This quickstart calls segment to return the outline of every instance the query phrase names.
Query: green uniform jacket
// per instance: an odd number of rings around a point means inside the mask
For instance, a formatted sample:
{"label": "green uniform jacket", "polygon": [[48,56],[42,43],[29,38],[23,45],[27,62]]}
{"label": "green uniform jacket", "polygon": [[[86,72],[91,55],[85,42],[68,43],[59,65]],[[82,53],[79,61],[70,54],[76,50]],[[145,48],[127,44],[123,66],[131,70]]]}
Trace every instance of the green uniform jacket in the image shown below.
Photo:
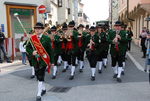
{"label": "green uniform jacket", "polygon": [[62,53],[61,52],[61,45],[60,36],[59,35],[55,35],[54,38],[54,47],[53,52],[54,50],[54,55]]}
{"label": "green uniform jacket", "polygon": [[126,32],[124,31],[120,31],[119,36],[120,34],[121,40],[118,41],[118,43],[119,51],[117,52],[115,47],[115,43],[113,41],[116,35],[116,32],[114,31],[109,31],[108,38],[108,40],[111,45],[110,50],[110,54],[113,56],[117,55],[115,54],[124,55],[126,51],[126,43],[127,39],[126,36]]}
{"label": "green uniform jacket", "polygon": [[78,49],[78,32],[75,30],[73,30],[73,34],[72,38],[73,42],[73,47],[75,47],[71,50],[72,52],[73,53],[77,53]]}
{"label": "green uniform jacket", "polygon": [[97,34],[99,37],[99,49],[98,47],[99,52],[106,51],[108,51],[109,47],[108,36],[105,32],[102,32],[99,36],[98,32]]}
{"label": "green uniform jacket", "polygon": [[[81,49],[83,51],[85,51],[86,47],[86,40],[87,32],[82,32],[82,47],[80,48],[78,46],[78,49]],[[79,38],[76,40],[79,41]]]}
{"label": "green uniform jacket", "polygon": [[[40,38],[40,41],[43,46],[49,55],[50,57],[50,61],[52,65],[54,62],[54,58],[51,45],[51,41],[49,37],[45,35],[41,35],[43,36]],[[32,58],[32,63],[34,67],[37,67],[39,64],[39,67],[46,67],[47,66],[45,62],[43,61],[41,57],[40,58],[39,62],[38,62],[36,57],[33,55],[32,54],[34,50],[31,44],[31,42],[29,42],[26,46],[26,51]]]}
{"label": "green uniform jacket", "polygon": [[[97,55],[99,54],[98,46],[99,47],[99,38],[98,35],[96,34],[93,36],[93,41],[96,44],[94,45],[95,52]],[[86,36],[86,44],[85,45],[86,45],[86,48],[88,44],[89,44],[92,36],[89,34]],[[87,49],[88,49],[88,48]]]}

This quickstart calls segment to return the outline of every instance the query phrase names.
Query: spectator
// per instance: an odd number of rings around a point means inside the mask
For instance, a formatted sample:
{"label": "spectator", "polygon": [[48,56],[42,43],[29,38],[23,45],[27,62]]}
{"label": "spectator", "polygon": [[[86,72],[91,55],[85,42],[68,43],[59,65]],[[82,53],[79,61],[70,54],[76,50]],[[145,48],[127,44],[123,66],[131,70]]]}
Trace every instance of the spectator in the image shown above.
{"label": "spectator", "polygon": [[147,37],[147,33],[145,29],[146,28],[144,28],[141,33],[140,35],[141,41],[141,45],[143,54],[142,58],[146,58],[146,49],[145,42]]}
{"label": "spectator", "polygon": [[131,48],[131,43],[133,35],[133,33],[131,29],[131,27],[128,27],[127,35],[128,41],[128,48],[129,52]]}
{"label": "spectator", "polygon": [[4,56],[6,59],[7,63],[11,63],[10,59],[9,59],[5,50],[4,45],[5,36],[3,32],[1,30],[1,26],[0,28],[0,63],[4,63],[3,62],[1,55],[3,54],[1,54],[3,51]]}
{"label": "spectator", "polygon": [[21,37],[21,41],[19,45],[19,49],[22,54],[22,64],[26,65],[26,50],[23,45],[25,41],[24,42],[24,37]]}

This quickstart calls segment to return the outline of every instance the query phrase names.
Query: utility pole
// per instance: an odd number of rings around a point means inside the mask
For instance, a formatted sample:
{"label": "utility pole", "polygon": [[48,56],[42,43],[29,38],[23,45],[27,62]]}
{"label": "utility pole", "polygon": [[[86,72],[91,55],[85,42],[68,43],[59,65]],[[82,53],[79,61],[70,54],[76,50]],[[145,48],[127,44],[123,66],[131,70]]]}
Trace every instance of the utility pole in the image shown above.
{"label": "utility pole", "polygon": [[111,13],[110,11],[111,15],[111,28],[112,30],[112,26],[113,14],[113,0],[111,0],[111,5],[110,3],[111,9]]}

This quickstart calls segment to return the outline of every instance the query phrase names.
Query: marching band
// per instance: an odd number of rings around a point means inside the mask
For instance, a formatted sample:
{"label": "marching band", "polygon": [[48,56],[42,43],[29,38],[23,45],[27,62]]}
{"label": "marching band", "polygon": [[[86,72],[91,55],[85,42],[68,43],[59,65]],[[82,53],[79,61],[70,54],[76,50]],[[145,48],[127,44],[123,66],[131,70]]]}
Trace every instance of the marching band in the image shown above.
{"label": "marching band", "polygon": [[[69,80],[73,80],[75,75],[75,68],[76,70],[78,66],[79,68],[79,72],[82,73],[85,66],[84,63],[85,58],[87,58],[89,65],[91,69],[91,81],[95,81],[95,76],[97,64],[98,64],[98,73],[102,73],[103,68],[107,68],[107,63],[109,62],[107,58],[110,51],[111,59],[111,65],[114,72],[113,78],[116,78],[117,83],[118,82],[122,82],[121,75],[124,74],[124,67],[123,63],[125,63],[125,55],[127,50],[127,46],[126,45],[128,41],[127,34],[125,30],[121,29],[122,23],[123,22],[117,21],[114,26],[114,29],[109,30],[103,25],[99,25],[95,27],[93,25],[89,28],[88,24],[85,28],[81,23],[76,29],[75,27],[75,23],[74,21],[70,21],[68,25],[65,23],[61,26],[58,27],[54,26],[50,27],[52,28],[48,28],[49,26],[44,29],[44,25],[41,23],[37,23],[34,28],[34,30],[35,34],[34,34],[29,38],[30,42],[26,42],[26,50],[29,57],[30,63],[34,67],[35,73],[32,73],[32,78],[36,75],[38,82],[38,88],[37,101],[41,101],[41,96],[45,94],[46,93],[46,89],[44,85],[44,78],[46,69],[49,73],[51,69],[52,71],[52,79],[56,79],[57,73],[59,69],[57,68],[62,68],[62,73],[65,73],[69,68],[70,72],[70,75]],[[63,66],[59,66],[58,62],[59,58],[60,56],[62,60]]]}

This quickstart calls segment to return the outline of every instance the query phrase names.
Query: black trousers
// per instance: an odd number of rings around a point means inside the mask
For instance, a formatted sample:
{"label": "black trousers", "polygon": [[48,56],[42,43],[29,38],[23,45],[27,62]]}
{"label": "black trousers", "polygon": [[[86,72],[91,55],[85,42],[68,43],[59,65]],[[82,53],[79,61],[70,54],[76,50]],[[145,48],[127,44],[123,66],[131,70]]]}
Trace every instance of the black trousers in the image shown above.
{"label": "black trousers", "polygon": [[99,53],[97,57],[97,61],[102,61],[103,53],[101,53],[103,52]]}
{"label": "black trousers", "polygon": [[0,61],[2,61],[1,52],[3,52],[4,56],[5,57],[7,61],[9,61],[9,57],[8,59],[7,54],[6,52],[3,44],[0,44]]}
{"label": "black trousers", "polygon": [[108,54],[108,50],[103,50],[102,53],[102,59],[107,58]]}
{"label": "black trousers", "polygon": [[118,54],[111,56],[112,66],[113,67],[115,67],[117,64],[118,62],[118,66],[121,67],[123,66],[122,61],[123,63],[124,56],[119,54]]}
{"label": "black trousers", "polygon": [[95,52],[93,51],[87,51],[86,54],[87,54],[87,58],[89,62],[91,68],[96,68],[97,60],[97,56]]}
{"label": "black trousers", "polygon": [[61,54],[60,54],[62,58],[63,61],[67,61],[68,55],[67,57],[67,53],[64,49]]}
{"label": "black trousers", "polygon": [[54,65],[57,66],[57,62],[60,54],[55,54],[54,57]]}
{"label": "black trousers", "polygon": [[75,53],[72,51],[67,51],[67,61],[69,65],[75,66],[76,57],[77,57],[76,53]]}
{"label": "black trousers", "polygon": [[146,56],[146,49],[147,49],[145,45],[142,45],[142,48],[143,56]]}
{"label": "black trousers", "polygon": [[128,49],[130,52],[131,46],[131,40],[129,40],[128,43]]}
{"label": "black trousers", "polygon": [[34,66],[32,64],[32,57],[27,54],[26,53],[29,63],[30,66]]}
{"label": "black trousers", "polygon": [[77,59],[81,61],[84,61],[84,51],[79,49],[77,53]]}
{"label": "black trousers", "polygon": [[46,67],[34,67],[35,69],[35,74],[36,76],[38,81],[44,81],[45,73]]}

